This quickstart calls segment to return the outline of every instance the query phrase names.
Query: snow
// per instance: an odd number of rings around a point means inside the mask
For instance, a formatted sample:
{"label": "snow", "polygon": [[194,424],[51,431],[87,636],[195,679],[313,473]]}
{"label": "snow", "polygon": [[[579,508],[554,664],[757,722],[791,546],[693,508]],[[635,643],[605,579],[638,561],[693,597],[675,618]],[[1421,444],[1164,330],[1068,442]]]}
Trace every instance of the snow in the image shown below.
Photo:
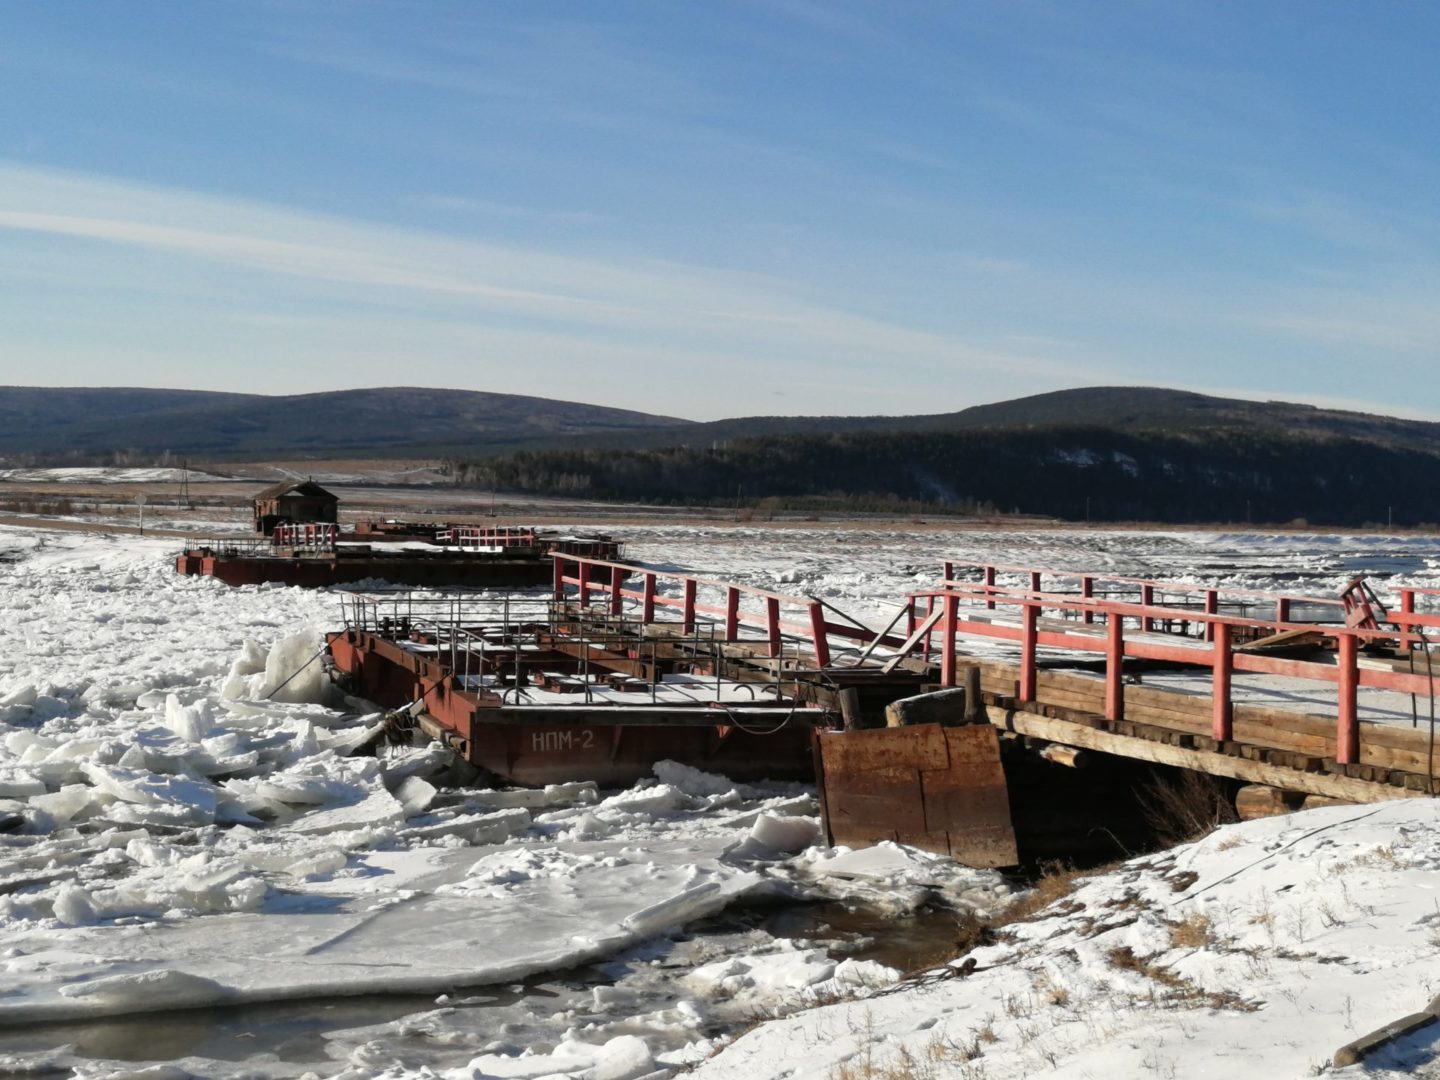
{"label": "snow", "polygon": [[179,484],[183,478],[196,483],[207,481],[219,481],[227,478],[194,470],[165,467],[97,467],[12,468],[0,470],[0,482],[39,483],[108,484]]}
{"label": "snow", "polygon": [[[31,529],[0,529],[0,976],[0,1072],[29,1067],[92,1075],[540,1077],[628,1080],[689,1064],[714,1077],[838,1077],[913,1059],[955,1076],[1306,1075],[1346,1041],[1429,1002],[1440,945],[1440,835],[1430,801],[1338,808],[1228,827],[1195,844],[1139,859],[1086,882],[1056,907],[973,953],[973,973],[906,982],[886,963],[844,956],[835,931],[791,939],[728,917],[764,904],[839,900],[897,920],[938,904],[990,915],[1015,893],[1000,876],[891,844],[854,852],[820,847],[813,793],[795,784],[743,784],[671,762],[625,792],[579,783],[525,791],[456,787],[439,747],[382,748],[378,757],[350,756],[379,732],[379,715],[331,690],[318,659],[322,631],[340,622],[338,594],[273,586],[234,588],[173,573],[174,541]],[[656,526],[625,533],[630,559],[823,599],[879,627],[904,591],[935,579],[941,558],[996,560],[1332,595],[1359,571],[1422,587],[1440,584],[1440,539],[1242,534]],[[178,1009],[375,994],[437,994],[377,1021],[318,1030],[317,1049],[158,1060],[65,1049],[74,1027],[29,1037],[36,1021],[149,1014],[162,1031]],[[1431,1053],[1421,1038],[1390,1051],[1386,1068],[1410,1069]],[[721,1032],[787,1012],[725,1046]],[[665,693],[699,693],[678,680]]]}

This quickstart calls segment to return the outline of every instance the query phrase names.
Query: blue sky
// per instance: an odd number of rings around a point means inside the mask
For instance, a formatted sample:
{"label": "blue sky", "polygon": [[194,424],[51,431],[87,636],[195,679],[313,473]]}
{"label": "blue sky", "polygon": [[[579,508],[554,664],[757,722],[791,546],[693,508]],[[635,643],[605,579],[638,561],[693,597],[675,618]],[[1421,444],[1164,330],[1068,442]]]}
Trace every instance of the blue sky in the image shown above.
{"label": "blue sky", "polygon": [[1440,419],[1440,97],[1433,59],[1440,9],[1421,4],[1177,3],[501,3],[318,0],[47,2],[0,3],[0,384],[165,386],[280,393],[385,385],[458,387],[574,399],[701,419],[750,414],[938,412],[1070,386],[1151,384]]}

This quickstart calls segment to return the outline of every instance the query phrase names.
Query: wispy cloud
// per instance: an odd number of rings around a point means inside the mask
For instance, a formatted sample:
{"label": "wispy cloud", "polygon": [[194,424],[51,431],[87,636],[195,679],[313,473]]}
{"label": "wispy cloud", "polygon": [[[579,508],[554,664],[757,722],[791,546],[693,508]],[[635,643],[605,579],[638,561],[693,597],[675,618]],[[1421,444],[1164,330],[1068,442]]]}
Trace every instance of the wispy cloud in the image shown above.
{"label": "wispy cloud", "polygon": [[[1076,372],[1039,354],[983,348],[956,337],[795,298],[802,293],[781,282],[693,265],[628,257],[610,259],[468,241],[196,193],[10,164],[0,166],[0,231],[158,254],[161,267],[206,266],[215,271],[308,281],[333,289],[351,306],[397,312],[428,308],[438,317],[428,339],[448,333],[455,342],[505,336],[506,346],[519,354],[516,335],[531,335],[537,356],[563,339],[568,364],[583,369],[585,356],[603,357],[627,350],[656,358],[644,377],[684,384],[693,378],[691,359],[715,369],[761,362],[776,380],[825,369],[836,386],[850,380],[889,393],[897,367],[913,379],[961,388],[991,380],[994,371],[1054,385],[1073,380]],[[837,411],[834,399],[817,402],[813,411]],[[727,384],[726,393],[743,399],[743,387]],[[76,273],[94,288],[88,269]]]}

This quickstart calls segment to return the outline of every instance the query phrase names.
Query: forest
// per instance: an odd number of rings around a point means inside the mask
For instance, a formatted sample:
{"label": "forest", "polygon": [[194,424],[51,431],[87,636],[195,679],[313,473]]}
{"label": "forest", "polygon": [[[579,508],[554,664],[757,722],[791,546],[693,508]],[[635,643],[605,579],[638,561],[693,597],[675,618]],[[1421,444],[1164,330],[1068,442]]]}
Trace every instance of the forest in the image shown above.
{"label": "forest", "polygon": [[1069,427],[936,432],[902,431],[768,436],[736,440],[723,445],[632,449],[559,449],[521,452],[485,459],[454,459],[445,464],[456,484],[503,491],[659,504],[814,507],[966,514],[1025,513],[1077,521],[1236,522],[1354,526],[1394,524],[1413,526],[1440,520],[1440,453],[1357,438],[1230,429],[1130,433],[1079,425]]}

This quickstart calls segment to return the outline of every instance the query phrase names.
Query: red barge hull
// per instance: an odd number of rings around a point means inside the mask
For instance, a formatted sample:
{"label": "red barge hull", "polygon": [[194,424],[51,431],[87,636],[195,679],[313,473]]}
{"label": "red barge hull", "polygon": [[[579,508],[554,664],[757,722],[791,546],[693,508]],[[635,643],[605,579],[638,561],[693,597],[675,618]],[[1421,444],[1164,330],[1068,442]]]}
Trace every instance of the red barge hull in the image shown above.
{"label": "red barge hull", "polygon": [[320,587],[377,579],[397,584],[419,586],[520,587],[549,585],[552,575],[549,559],[501,558],[490,560],[472,557],[449,559],[429,557],[411,558],[391,556],[368,558],[344,557],[312,557],[233,556],[188,553],[177,556],[176,567],[179,574],[214,577],[232,586],[271,583],[309,587]]}
{"label": "red barge hull", "polygon": [[813,751],[810,727],[798,725],[764,735],[723,723],[676,726],[605,721],[603,709],[589,710],[594,722],[567,723],[545,719],[519,719],[497,694],[464,692],[447,666],[408,651],[386,637],[354,629],[328,635],[331,658],[353,693],[386,708],[397,709],[423,699],[426,706],[422,726],[472,764],[512,783],[531,786],[587,780],[606,787],[626,786],[652,774],[656,761],[671,760],[740,781],[813,779]]}

